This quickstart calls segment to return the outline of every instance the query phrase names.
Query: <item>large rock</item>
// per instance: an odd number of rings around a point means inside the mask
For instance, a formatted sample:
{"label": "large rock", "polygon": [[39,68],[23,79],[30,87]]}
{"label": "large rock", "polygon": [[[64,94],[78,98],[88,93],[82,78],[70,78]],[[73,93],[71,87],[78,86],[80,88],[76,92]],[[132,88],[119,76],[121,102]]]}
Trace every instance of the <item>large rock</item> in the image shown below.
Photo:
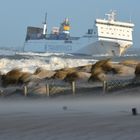
{"label": "large rock", "polygon": [[21,76],[20,76],[18,80],[18,84],[22,84],[20,85],[24,84],[28,84],[32,79],[33,74],[32,74],[28,72],[23,72]]}
{"label": "large rock", "polygon": [[83,72],[87,72],[87,73],[91,72],[92,65],[84,65],[86,66],[82,66],[76,67],[77,70]]}
{"label": "large rock", "polygon": [[136,76],[140,76],[140,64],[139,62],[136,66],[135,70],[135,74]]}
{"label": "large rock", "polygon": [[88,80],[90,83],[90,81],[97,82],[101,82],[107,80],[107,76],[106,75],[101,67],[96,68],[94,71],[92,71],[91,75]]}
{"label": "large rock", "polygon": [[120,64],[114,64],[113,66],[113,70],[114,74],[116,74],[124,76],[134,76],[134,73],[135,69],[133,67],[127,66]]}
{"label": "large rock", "polygon": [[66,71],[60,71],[62,70],[58,71],[51,77],[54,79],[58,79],[63,80],[66,76],[68,72]]}
{"label": "large rock", "polygon": [[112,65],[110,57],[109,59],[101,60],[97,62],[93,65],[92,64],[91,72],[92,74],[95,70],[96,72],[96,69],[101,68],[99,69],[103,69],[101,70],[105,72],[103,73],[108,73],[112,71]]}
{"label": "large rock", "polygon": [[50,71],[42,68],[37,68],[35,72],[34,71],[34,75],[36,75],[41,79],[48,78],[52,77],[55,73],[54,71]]}
{"label": "large rock", "polygon": [[27,84],[32,81],[36,81],[34,80],[39,79],[39,77],[35,75],[31,74],[33,73],[26,72],[22,72],[21,69],[14,69],[10,71],[6,74],[4,75],[2,75],[1,82],[2,84],[1,85],[5,87],[9,86],[10,85],[14,86],[19,85]]}
{"label": "large rock", "polygon": [[136,60],[126,60],[122,61],[119,63],[127,66],[136,67],[136,65],[140,63],[140,61]]}
{"label": "large rock", "polygon": [[10,71],[6,74],[1,76],[3,77],[1,78],[2,82],[2,86],[6,87],[6,86],[10,85],[14,85],[18,84],[18,81],[19,79],[22,75],[22,73],[20,69],[14,69]]}
{"label": "large rock", "polygon": [[57,79],[64,80],[64,79],[67,75],[68,74],[72,73],[76,71],[76,68],[66,68],[64,69],[56,70],[56,74],[55,72],[54,76],[52,76],[53,79]]}
{"label": "large rock", "polygon": [[78,72],[71,72],[73,73],[68,73],[64,79],[64,81],[69,82],[70,83],[79,79],[79,75]]}

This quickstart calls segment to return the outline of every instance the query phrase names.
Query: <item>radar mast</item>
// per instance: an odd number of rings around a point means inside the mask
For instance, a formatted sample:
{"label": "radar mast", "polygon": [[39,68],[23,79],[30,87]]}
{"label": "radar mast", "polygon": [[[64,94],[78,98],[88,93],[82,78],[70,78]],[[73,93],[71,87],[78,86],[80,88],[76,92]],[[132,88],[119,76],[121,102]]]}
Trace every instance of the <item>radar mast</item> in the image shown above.
{"label": "radar mast", "polygon": [[112,10],[111,9],[110,13],[106,14],[108,16],[108,20],[111,21],[116,21],[116,11]]}
{"label": "radar mast", "polygon": [[43,35],[45,36],[47,33],[47,11],[45,14],[45,19],[43,23]]}

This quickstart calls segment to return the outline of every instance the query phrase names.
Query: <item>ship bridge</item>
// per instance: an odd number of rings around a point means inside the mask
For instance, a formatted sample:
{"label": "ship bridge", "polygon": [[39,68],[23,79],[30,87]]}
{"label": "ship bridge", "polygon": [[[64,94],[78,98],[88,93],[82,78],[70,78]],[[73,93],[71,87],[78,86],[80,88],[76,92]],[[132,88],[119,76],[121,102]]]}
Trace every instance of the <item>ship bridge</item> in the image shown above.
{"label": "ship bridge", "polygon": [[113,11],[112,10],[110,14],[107,14],[108,18],[109,19],[96,19],[95,23],[97,28],[98,38],[99,40],[103,40],[114,41],[114,40],[127,41],[132,43],[132,35],[134,24],[127,22],[121,22],[116,20],[116,13]]}

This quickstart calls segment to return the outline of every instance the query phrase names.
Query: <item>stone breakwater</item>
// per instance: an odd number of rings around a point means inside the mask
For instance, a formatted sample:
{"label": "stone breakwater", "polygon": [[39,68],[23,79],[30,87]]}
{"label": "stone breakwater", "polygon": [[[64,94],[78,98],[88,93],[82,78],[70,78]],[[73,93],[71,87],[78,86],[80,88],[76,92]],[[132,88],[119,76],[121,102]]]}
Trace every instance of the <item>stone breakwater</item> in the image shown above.
{"label": "stone breakwater", "polygon": [[[17,94],[20,95],[46,95],[48,96],[53,95],[59,93],[59,94],[66,93],[71,93],[75,94],[75,88],[78,89],[87,89],[87,91],[91,91],[93,89],[91,88],[102,87],[104,91],[106,87],[105,82],[111,81],[114,80],[122,80],[122,79],[127,81],[132,80],[128,85],[136,81],[139,81],[140,69],[140,65],[139,61],[131,60],[126,60],[119,63],[113,63],[111,59],[105,59],[103,60],[98,61],[94,64],[92,64],[78,67],[66,68],[55,70],[54,71],[45,69],[40,67],[39,67],[32,73],[28,72],[24,72],[20,69],[19,68],[10,70],[10,71],[4,74],[1,74],[0,83],[0,92],[1,96],[8,96]],[[85,90],[79,90],[81,92]]]}

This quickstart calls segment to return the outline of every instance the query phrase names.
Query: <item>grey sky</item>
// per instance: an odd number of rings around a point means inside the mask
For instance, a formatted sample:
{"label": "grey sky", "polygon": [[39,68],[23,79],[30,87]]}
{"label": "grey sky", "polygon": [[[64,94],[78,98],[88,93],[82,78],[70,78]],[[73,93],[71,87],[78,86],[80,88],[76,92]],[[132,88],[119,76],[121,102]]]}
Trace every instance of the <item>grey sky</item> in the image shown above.
{"label": "grey sky", "polygon": [[135,28],[133,35],[134,41],[134,45],[135,47],[139,47],[139,41],[138,41],[140,34],[140,24],[139,13],[138,11],[140,7],[140,1],[138,0],[0,0],[0,47],[3,46],[9,47],[10,46],[22,46],[24,42],[26,31],[26,27],[30,25],[35,26],[42,26],[42,23],[44,19],[44,15],[47,10],[48,14],[48,28],[49,32],[53,26],[59,26],[59,25],[65,17],[69,17],[70,18],[71,28],[71,34],[74,36],[79,36],[87,32],[87,29],[93,26],[93,25],[95,18],[99,17],[100,18],[104,18],[105,13],[106,13],[112,9],[116,10],[118,15],[117,18],[118,20],[129,21],[131,16],[132,22],[136,23],[135,24]]}

